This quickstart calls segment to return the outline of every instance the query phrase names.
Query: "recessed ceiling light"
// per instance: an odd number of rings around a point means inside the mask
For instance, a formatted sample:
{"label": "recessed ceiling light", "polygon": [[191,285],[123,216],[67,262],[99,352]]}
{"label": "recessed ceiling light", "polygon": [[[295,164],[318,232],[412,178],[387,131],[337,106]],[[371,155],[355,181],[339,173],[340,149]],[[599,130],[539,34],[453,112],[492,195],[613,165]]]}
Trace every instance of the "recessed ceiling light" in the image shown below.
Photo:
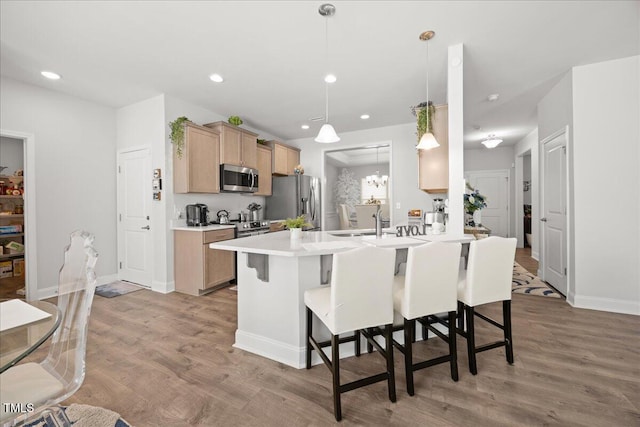
{"label": "recessed ceiling light", "polygon": [[309,125],[304,124],[304,125],[301,126],[301,128],[305,130],[309,129]]}
{"label": "recessed ceiling light", "polygon": [[370,115],[368,114],[362,114],[360,117],[361,119],[366,120],[370,118]]}
{"label": "recessed ceiling light", "polygon": [[324,79],[326,83],[333,83],[337,81],[337,77],[333,74],[327,74]]}
{"label": "recessed ceiling light", "polygon": [[58,74],[50,71],[43,71],[42,70],[41,75],[48,79],[53,80],[58,80],[62,77]]}
{"label": "recessed ceiling light", "polygon": [[220,83],[224,81],[223,77],[220,75],[216,73],[209,75],[210,80],[214,81],[212,82]]}
{"label": "recessed ceiling light", "polygon": [[495,93],[497,94],[491,94],[487,96],[488,101],[493,102],[498,100],[499,98],[499,94]]}

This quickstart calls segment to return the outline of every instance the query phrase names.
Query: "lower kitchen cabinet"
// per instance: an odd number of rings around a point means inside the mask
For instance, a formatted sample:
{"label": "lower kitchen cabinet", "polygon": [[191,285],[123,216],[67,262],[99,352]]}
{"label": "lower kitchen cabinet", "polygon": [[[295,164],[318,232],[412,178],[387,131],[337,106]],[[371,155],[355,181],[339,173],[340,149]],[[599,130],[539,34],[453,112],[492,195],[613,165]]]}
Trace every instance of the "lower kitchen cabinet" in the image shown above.
{"label": "lower kitchen cabinet", "polygon": [[175,288],[177,292],[198,296],[226,286],[235,278],[235,252],[209,249],[209,243],[234,239],[234,229],[223,229],[221,230],[199,231],[190,231],[174,230],[174,266]]}

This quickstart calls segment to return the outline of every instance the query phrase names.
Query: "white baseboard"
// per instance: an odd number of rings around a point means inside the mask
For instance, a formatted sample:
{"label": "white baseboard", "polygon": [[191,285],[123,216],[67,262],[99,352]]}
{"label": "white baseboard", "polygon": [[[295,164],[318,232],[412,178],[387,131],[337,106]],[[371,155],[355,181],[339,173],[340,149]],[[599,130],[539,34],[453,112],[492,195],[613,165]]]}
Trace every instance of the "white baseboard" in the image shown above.
{"label": "white baseboard", "polygon": [[152,283],[151,290],[155,292],[158,292],[163,294],[167,294],[175,291],[175,283],[174,281],[166,282],[157,281],[153,281]]}
{"label": "white baseboard", "polygon": [[537,252],[533,252],[532,250],[531,258],[532,258],[539,262],[539,253]]}
{"label": "white baseboard", "polygon": [[[54,286],[41,289],[36,289],[36,300],[41,300],[57,296],[58,286]],[[112,282],[118,280],[117,274],[108,275],[100,276],[96,278],[96,286],[98,286]]]}
{"label": "white baseboard", "polygon": [[574,307],[588,309],[625,314],[640,315],[640,301],[631,301],[608,298],[573,295],[572,302]]}

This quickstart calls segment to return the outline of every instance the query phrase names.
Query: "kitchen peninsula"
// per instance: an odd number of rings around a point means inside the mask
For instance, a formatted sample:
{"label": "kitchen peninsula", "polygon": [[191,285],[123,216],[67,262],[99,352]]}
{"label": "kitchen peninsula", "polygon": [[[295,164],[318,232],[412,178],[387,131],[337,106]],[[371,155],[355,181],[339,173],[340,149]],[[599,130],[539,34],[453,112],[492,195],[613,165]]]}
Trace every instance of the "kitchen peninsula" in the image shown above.
{"label": "kitchen peninsula", "polygon": [[[289,232],[281,232],[213,243],[209,245],[212,249],[238,252],[237,264],[238,304],[238,324],[235,337],[235,347],[263,356],[299,369],[305,367],[305,314],[304,291],[330,282],[332,254],[367,245],[397,249],[396,260],[397,267],[406,260],[406,248],[432,241],[470,242],[474,236],[442,234],[406,237],[396,237],[394,229],[385,229],[382,237],[377,238],[372,230],[356,230],[321,232],[305,232],[300,240],[291,240]],[[345,344],[341,351],[341,357],[353,356],[353,346]],[[314,331],[314,335],[321,336],[321,330]],[[320,358],[316,355],[315,363],[320,363]],[[320,322],[315,322],[315,327],[320,327]],[[366,268],[366,266],[354,266],[354,268]]]}

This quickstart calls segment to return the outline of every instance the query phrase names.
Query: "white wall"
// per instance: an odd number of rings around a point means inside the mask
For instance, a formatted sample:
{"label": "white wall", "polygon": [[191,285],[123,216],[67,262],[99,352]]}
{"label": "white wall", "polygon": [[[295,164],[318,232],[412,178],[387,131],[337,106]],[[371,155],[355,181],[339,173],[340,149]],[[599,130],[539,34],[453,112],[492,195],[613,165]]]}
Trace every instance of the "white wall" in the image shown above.
{"label": "white wall", "polygon": [[95,234],[95,246],[99,255],[96,272],[99,277],[114,277],[117,271],[116,253],[116,113],[114,109],[38,87],[25,84],[2,77],[0,81],[0,121],[2,129],[33,134],[35,143],[36,227],[37,239],[37,283],[28,283],[37,288],[36,298],[50,297],[57,288],[58,272],[63,262],[63,249],[69,242],[69,236],[72,231],[82,228]]}
{"label": "white wall", "polygon": [[[14,175],[18,169],[24,169],[24,150],[23,141],[18,139],[0,136],[0,166],[7,167],[0,173],[3,175]],[[4,184],[9,185],[8,181]]]}
{"label": "white wall", "polygon": [[515,206],[515,180],[513,164],[514,164],[514,153],[513,146],[500,146],[492,149],[488,149],[483,146],[481,148],[464,150],[464,172],[486,170],[507,170],[509,173],[509,193],[510,215],[510,225],[509,236],[515,236],[515,222],[513,218],[514,211],[521,213],[522,209]]}
{"label": "white wall", "polygon": [[[391,153],[390,175],[393,218],[393,224],[406,222],[408,209],[422,209],[427,211],[432,209],[432,196],[418,189],[418,158],[416,148],[415,122],[406,124],[351,132],[342,132],[338,131],[341,141],[334,144],[319,144],[313,140],[314,136],[307,138],[288,141],[290,145],[295,145],[301,149],[301,162],[305,169],[305,174],[322,177],[322,172],[324,152],[344,148],[350,148],[368,145],[392,142]],[[323,188],[327,189],[327,183],[323,178]],[[327,207],[323,204],[323,211],[326,212]]]}
{"label": "white wall", "polygon": [[[575,218],[575,306],[589,307],[640,314],[640,276],[638,268],[640,257],[639,227],[640,197],[640,177],[638,164],[640,141],[638,122],[640,116],[639,65],[639,56],[573,68],[573,146]],[[600,197],[612,203],[610,214],[603,217],[598,201]]]}

